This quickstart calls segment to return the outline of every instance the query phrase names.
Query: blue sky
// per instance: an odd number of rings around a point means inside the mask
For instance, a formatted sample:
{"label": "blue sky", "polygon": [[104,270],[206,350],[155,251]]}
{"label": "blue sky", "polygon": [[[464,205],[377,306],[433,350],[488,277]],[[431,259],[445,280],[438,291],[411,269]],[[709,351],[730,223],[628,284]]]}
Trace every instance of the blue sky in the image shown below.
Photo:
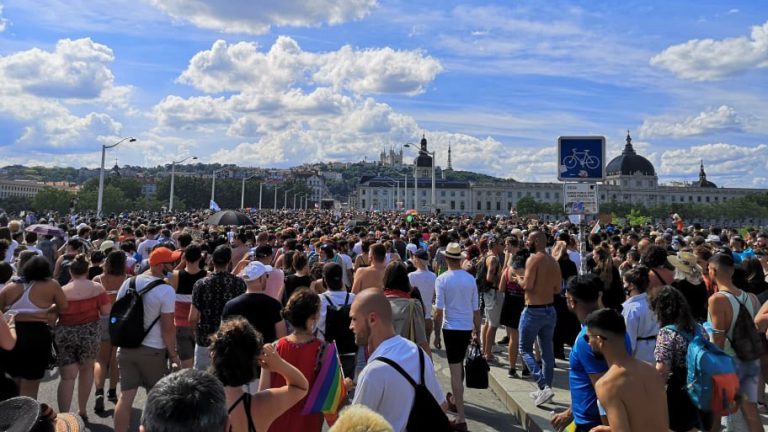
{"label": "blue sky", "polygon": [[241,166],[284,167],[323,160],[350,161],[377,159],[380,149],[416,141],[425,133],[442,166],[451,144],[454,167],[520,180],[555,181],[555,140],[558,135],[606,135],[609,158],[620,153],[629,128],[636,149],[653,162],[662,182],[696,179],[701,158],[712,181],[725,186],[768,187],[768,6],[764,2],[560,1],[536,2],[330,0],[265,2],[241,0],[115,0],[0,0],[0,156],[7,163],[97,167],[101,146],[130,135],[138,142],[109,150],[109,161],[152,166],[194,155],[207,162],[236,163]]}

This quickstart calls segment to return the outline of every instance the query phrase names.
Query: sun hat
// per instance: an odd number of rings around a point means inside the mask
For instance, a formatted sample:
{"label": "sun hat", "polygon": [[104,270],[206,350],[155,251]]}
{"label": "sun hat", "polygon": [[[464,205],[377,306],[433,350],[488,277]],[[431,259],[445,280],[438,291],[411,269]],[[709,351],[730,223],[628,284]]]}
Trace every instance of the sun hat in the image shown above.
{"label": "sun hat", "polygon": [[181,258],[183,251],[172,251],[165,247],[159,247],[153,251],[150,255],[149,262],[150,266],[154,266],[165,263],[172,263],[179,260]]}
{"label": "sun hat", "polygon": [[[46,408],[37,401],[28,397],[16,397],[0,402],[0,430],[10,432],[28,432],[34,430],[49,430],[53,432],[81,432],[86,430],[83,422],[78,416],[67,413],[58,413],[53,421],[48,420],[43,412]],[[47,422],[47,427],[40,428],[42,422]]]}
{"label": "sun hat", "polygon": [[248,282],[253,281],[258,279],[262,276],[272,271],[272,267],[264,264],[259,261],[252,261],[240,272],[239,276],[245,281]]}
{"label": "sun hat", "polygon": [[675,279],[687,279],[691,284],[698,285],[702,280],[701,269],[696,262],[696,257],[692,252],[682,251],[674,255],[667,256],[667,260],[675,269]]}
{"label": "sun hat", "polygon": [[440,251],[446,258],[455,259],[462,259],[461,247],[458,243],[452,242],[454,243],[449,243],[444,251]]}
{"label": "sun hat", "polygon": [[105,240],[100,244],[99,249],[100,251],[104,252],[115,247],[115,245],[114,241],[110,240]]}

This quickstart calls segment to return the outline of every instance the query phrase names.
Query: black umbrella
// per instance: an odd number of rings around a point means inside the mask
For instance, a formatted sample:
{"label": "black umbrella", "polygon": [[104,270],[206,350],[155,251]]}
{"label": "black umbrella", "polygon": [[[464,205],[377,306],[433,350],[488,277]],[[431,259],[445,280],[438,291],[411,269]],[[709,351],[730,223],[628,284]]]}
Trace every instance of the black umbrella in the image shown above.
{"label": "black umbrella", "polygon": [[240,226],[253,225],[253,222],[246,214],[231,210],[223,210],[225,211],[220,211],[208,217],[207,222],[210,225],[225,225]]}

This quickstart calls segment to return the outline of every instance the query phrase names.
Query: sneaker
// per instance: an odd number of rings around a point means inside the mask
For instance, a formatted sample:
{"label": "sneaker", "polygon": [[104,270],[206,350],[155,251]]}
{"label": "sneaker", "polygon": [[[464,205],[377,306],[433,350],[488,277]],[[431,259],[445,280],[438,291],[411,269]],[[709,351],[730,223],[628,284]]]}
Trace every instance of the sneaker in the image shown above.
{"label": "sneaker", "polygon": [[508,372],[508,377],[511,378],[519,378],[519,376],[515,368],[510,368]]}
{"label": "sneaker", "polygon": [[117,403],[118,399],[117,392],[116,394],[116,389],[109,389],[108,391],[107,400],[113,403]]}
{"label": "sneaker", "polygon": [[509,336],[506,336],[497,342],[498,345],[508,345],[509,343]]}
{"label": "sneaker", "polygon": [[95,399],[95,403],[94,410],[97,414],[99,413],[103,413],[105,409],[104,404],[104,397],[103,393],[99,394],[97,392]]}
{"label": "sneaker", "polygon": [[522,376],[525,377],[529,377],[531,374],[529,369],[527,368],[523,368],[522,371]]}
{"label": "sneaker", "polygon": [[529,397],[532,399],[536,400],[537,399],[539,395],[542,390],[540,389],[537,390],[529,393]]}
{"label": "sneaker", "polygon": [[554,393],[550,387],[546,386],[539,393],[535,400],[535,405],[538,407],[542,405],[551,401],[554,397]]}

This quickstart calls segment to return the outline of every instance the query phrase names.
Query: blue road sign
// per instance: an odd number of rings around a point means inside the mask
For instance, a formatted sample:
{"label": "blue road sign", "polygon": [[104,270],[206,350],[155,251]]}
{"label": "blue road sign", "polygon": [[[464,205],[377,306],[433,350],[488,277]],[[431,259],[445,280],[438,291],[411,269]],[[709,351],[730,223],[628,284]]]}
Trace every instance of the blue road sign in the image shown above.
{"label": "blue road sign", "polygon": [[595,182],[604,180],[605,158],[605,137],[601,136],[563,136],[558,138],[557,142],[558,146],[558,179],[562,181],[572,181]]}

